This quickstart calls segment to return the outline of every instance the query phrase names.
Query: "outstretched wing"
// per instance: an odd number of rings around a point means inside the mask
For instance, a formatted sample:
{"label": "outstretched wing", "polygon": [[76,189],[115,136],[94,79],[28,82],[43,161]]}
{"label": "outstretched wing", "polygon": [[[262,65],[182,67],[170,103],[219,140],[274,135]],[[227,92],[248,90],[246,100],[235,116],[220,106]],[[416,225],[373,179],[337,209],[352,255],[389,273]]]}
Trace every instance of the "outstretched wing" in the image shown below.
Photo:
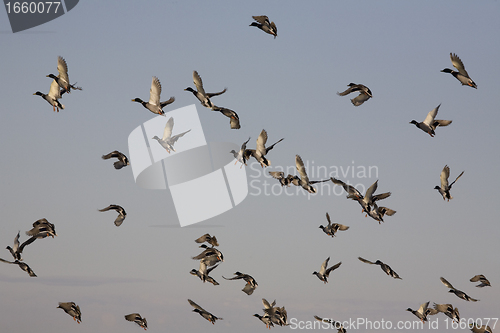
{"label": "outstretched wing", "polygon": [[375,264],[375,262],[372,262],[361,257],[358,257],[359,260],[365,263],[370,264]]}
{"label": "outstretched wing", "polygon": [[165,140],[171,137],[172,131],[174,125],[174,121],[173,117],[170,117],[165,126],[163,135],[162,140]]}
{"label": "outstretched wing", "polygon": [[452,284],[448,282],[445,278],[441,277],[440,278],[441,282],[446,286],[451,289],[455,289],[452,285]]}
{"label": "outstretched wing", "polygon": [[161,86],[159,79],[157,77],[153,76],[151,85],[150,92],[149,104],[154,104],[152,105],[160,106],[160,102]]}
{"label": "outstretched wing", "polygon": [[451,188],[454,183],[463,175],[464,171],[463,170],[460,174],[449,186]]}
{"label": "outstretched wing", "polygon": [[453,65],[459,72],[461,74],[467,77],[469,77],[467,71],[466,71],[464,66],[463,63],[459,57],[455,54],[450,53],[450,58]]}
{"label": "outstretched wing", "polygon": [[301,180],[307,183],[309,183],[309,179],[306,172],[303,161],[299,155],[296,155],[296,168],[299,173]]}
{"label": "outstretched wing", "polygon": [[435,117],[437,116],[438,110],[441,104],[439,105],[427,114],[426,118],[424,119],[423,123],[427,125],[427,126],[431,126],[434,122]]}
{"label": "outstretched wing", "polygon": [[444,190],[445,189],[448,187],[448,181],[450,169],[449,168],[446,164],[442,171],[440,175],[441,188]]}
{"label": "outstretched wing", "polygon": [[193,81],[196,87],[198,92],[205,96],[206,96],[206,94],[203,87],[203,83],[202,80],[197,71],[193,71]]}

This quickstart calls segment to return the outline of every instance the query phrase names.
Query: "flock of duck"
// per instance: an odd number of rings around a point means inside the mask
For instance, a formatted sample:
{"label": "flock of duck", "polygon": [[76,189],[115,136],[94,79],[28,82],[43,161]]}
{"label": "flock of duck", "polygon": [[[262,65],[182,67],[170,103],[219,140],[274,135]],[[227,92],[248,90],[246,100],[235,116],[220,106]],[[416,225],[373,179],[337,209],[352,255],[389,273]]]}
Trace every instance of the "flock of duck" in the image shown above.
{"label": "flock of duck", "polygon": [[[299,186],[309,193],[317,193],[313,184],[330,181],[335,185],[342,186],[347,194],[347,199],[357,201],[366,215],[381,223],[385,216],[393,216],[397,211],[386,207],[377,205],[379,201],[389,197],[391,192],[375,194],[378,186],[378,180],[370,186],[364,195],[352,186],[339,179],[309,180],[302,157],[295,155],[295,162],[298,175],[290,175],[276,170],[268,173],[283,186]],[[220,284],[210,274],[225,258],[218,248],[219,244],[215,236],[206,234],[195,240],[198,244],[207,242],[210,246],[203,244],[198,246],[204,250],[192,259],[199,260],[199,268],[190,270],[190,274],[197,277],[203,282],[209,282],[216,286]],[[2,262],[17,265],[32,277],[37,276],[24,261],[21,255],[25,247],[38,239],[57,236],[54,225],[45,219],[41,219],[33,223],[33,228],[26,233],[30,238],[23,243],[19,243],[20,233],[15,237],[13,247],[7,247],[14,258],[12,262],[0,258]],[[38,91],[33,95],[39,95],[51,105],[55,111],[66,108],[59,101],[66,92],[83,89],[70,83],[67,63],[62,57],[58,57],[57,67],[58,75],[48,74],[52,80],[48,95]],[[190,87],[183,89],[192,93],[203,106],[213,111],[217,111],[230,119],[230,129],[240,129],[240,118],[234,110],[214,105],[211,99],[225,93],[227,89],[214,93],[206,93],[199,72],[193,71],[193,82],[196,89]],[[263,168],[272,165],[267,155],[284,137],[266,148],[268,133],[263,129],[256,140],[256,149],[246,149],[250,138],[243,143],[239,151],[231,151],[236,160],[235,164],[240,162],[242,168],[252,156]],[[160,97],[162,89],[160,81],[155,75],[152,79],[148,103],[139,98],[132,99],[154,114],[165,115],[163,108],[175,101],[174,96],[162,102]],[[271,303],[262,298],[264,315],[253,314],[268,327],[289,325],[285,307],[276,307],[276,301]],[[460,321],[460,315],[458,309],[450,304],[435,304],[432,309],[427,301],[421,305],[418,310],[407,309],[423,322],[427,320],[427,316],[441,312],[453,320]],[[409,122],[433,137],[437,128],[450,125],[452,120],[436,120],[440,104],[420,122],[413,120]],[[461,60],[456,54],[450,53],[451,62],[456,71],[445,67],[441,72],[452,74],[460,83],[477,89],[477,86],[468,74]],[[349,83],[347,90],[338,93],[341,97],[353,93],[360,93],[350,101],[355,106],[360,106],[373,96],[371,90],[362,84]],[[185,135],[188,131],[172,136],[174,121],[171,117],[166,124],[162,138],[154,137],[167,152],[175,152],[174,145],[178,139]],[[453,199],[450,193],[451,188],[464,172],[460,173],[452,183],[448,182],[450,169],[446,164],[440,175],[440,185],[435,187],[445,200]],[[249,24],[277,38],[277,29],[275,23],[270,21],[267,16],[253,16],[254,22]],[[250,296],[259,285],[251,275],[237,271],[232,278],[222,277],[226,280],[245,280],[245,285],[242,291]],[[338,231],[346,231],[350,227],[340,224],[331,222],[330,215],[326,213],[328,224],[318,226],[327,236],[335,237]],[[313,272],[321,282],[327,283],[330,274],[341,266],[342,261],[328,268],[329,256],[321,265],[319,272]],[[73,302],[60,302],[58,308],[62,309],[76,321],[81,322],[80,307]],[[359,257],[360,262],[378,266],[389,276],[395,279],[402,279],[390,266],[379,260],[372,261]],[[107,159],[116,158],[115,169],[120,169],[130,164],[128,158],[118,150],[101,157]],[[215,316],[190,299],[187,300],[197,313],[213,324],[223,318]],[[122,224],[126,216],[124,208],[118,205],[112,204],[98,211],[105,212],[113,209],[119,214],[114,222],[117,227]],[[478,301],[452,286],[447,280],[441,277],[442,283],[449,288],[449,292],[466,301]],[[147,329],[147,320],[137,313],[125,315],[125,319],[136,323],[142,328]],[[476,275],[469,281],[481,283],[477,287],[491,286],[485,275]],[[470,328],[475,332],[492,332],[491,328],[483,325]],[[332,324],[339,324],[332,319],[313,316],[316,320]],[[342,325],[337,325],[338,332],[346,332]]]}

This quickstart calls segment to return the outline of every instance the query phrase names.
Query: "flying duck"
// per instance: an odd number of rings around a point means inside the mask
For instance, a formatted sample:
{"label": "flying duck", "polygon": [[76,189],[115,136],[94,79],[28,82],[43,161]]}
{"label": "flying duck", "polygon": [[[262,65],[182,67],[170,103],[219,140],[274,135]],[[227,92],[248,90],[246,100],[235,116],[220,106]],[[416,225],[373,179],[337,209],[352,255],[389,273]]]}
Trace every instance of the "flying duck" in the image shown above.
{"label": "flying duck", "polygon": [[455,71],[448,68],[441,70],[441,72],[449,73],[453,75],[456,79],[460,81],[462,85],[467,85],[476,89],[477,89],[477,85],[475,83],[469,76],[461,60],[456,54],[450,53],[450,57],[452,64],[458,71]]}
{"label": "flying duck", "polygon": [[454,198],[451,195],[450,191],[454,183],[463,175],[464,171],[462,171],[458,177],[450,184],[448,184],[448,180],[450,171],[450,169],[446,164],[440,175],[440,178],[441,186],[435,186],[434,189],[438,190],[438,191],[442,196],[444,201],[445,199],[449,200]]}
{"label": "flying duck", "polygon": [[235,150],[231,150],[230,153],[232,153],[234,157],[236,159],[235,166],[239,161],[241,164],[240,169],[241,169],[243,165],[247,165],[248,155],[246,154],[247,148],[246,150],[246,146],[250,139],[250,136],[249,139],[242,144],[240,149],[237,153]]}
{"label": "flying duck", "polygon": [[116,150],[106,155],[104,155],[103,154],[102,159],[106,160],[112,158],[116,158],[119,160],[115,162],[114,161],[114,165],[115,169],[120,169],[130,164],[128,159],[127,156],[120,152]]}
{"label": "flying duck", "polygon": [[114,223],[117,227],[121,225],[126,217],[127,214],[123,207],[122,207],[118,205],[112,204],[107,207],[99,210],[101,212],[103,212],[111,210],[115,210],[119,214],[115,220]]}
{"label": "flying duck", "polygon": [[352,83],[348,84],[349,88],[343,92],[339,93],[339,92],[336,93],[340,96],[344,96],[350,94],[350,93],[359,91],[359,95],[351,100],[351,101],[354,106],[359,106],[361,105],[370,98],[373,97],[371,92],[369,88],[361,84],[357,84]]}
{"label": "flying duck", "polygon": [[206,242],[211,245],[214,246],[219,246],[219,244],[215,236],[209,236],[211,235],[207,233],[195,240],[196,243],[202,243]]}
{"label": "flying duck", "polygon": [[256,22],[252,22],[249,26],[254,26],[260,29],[265,32],[274,36],[274,40],[277,36],[277,28],[274,22],[270,22],[267,16],[263,15],[261,16],[252,16],[252,17]]}
{"label": "flying duck", "polygon": [[145,330],[147,330],[147,323],[146,318],[142,318],[140,314],[138,313],[133,313],[124,316],[127,321],[135,322],[137,324],[142,328]]}
{"label": "flying duck", "polygon": [[458,323],[460,320],[460,315],[457,307],[453,308],[454,307],[450,304],[438,304],[434,303],[434,309],[439,312],[443,313],[454,321],[456,320]]}
{"label": "flying duck", "polygon": [[264,314],[264,316],[262,316],[258,314],[255,314],[252,316],[256,317],[262,321],[266,326],[266,328],[270,329],[270,328],[275,326],[271,320],[270,316],[268,314]]}
{"label": "flying duck", "polygon": [[285,139],[283,138],[277,141],[277,142],[266,148],[265,144],[266,144],[268,137],[267,130],[263,129],[260,134],[256,142],[256,149],[254,150],[250,149],[245,151],[252,156],[260,163],[261,167],[267,167],[271,165],[270,160],[266,159],[265,156],[269,151],[273,149],[275,145]]}
{"label": "flying duck", "polygon": [[480,326],[479,324],[473,323],[471,324],[469,324],[470,330],[474,333],[493,333],[493,332],[490,326],[484,325]]}
{"label": "flying duck", "polygon": [[330,272],[336,269],[340,266],[342,262],[340,262],[334,265],[329,268],[327,268],[328,262],[330,259],[330,257],[328,257],[322,264],[319,272],[313,272],[312,274],[317,276],[320,280],[324,282],[325,284],[328,283],[328,279]]}
{"label": "flying duck", "polygon": [[57,63],[58,77],[53,74],[46,75],[54,80],[62,90],[61,95],[65,93],[65,92],[70,93],[71,89],[79,90],[83,90],[82,89],[81,87],[77,87],[71,84],[70,83],[68,73],[68,67],[66,62],[65,59],[60,56],[58,56],[58,65]]}
{"label": "flying duck", "polygon": [[471,298],[465,293],[453,287],[445,278],[441,277],[440,278],[441,282],[447,287],[450,288],[449,292],[452,293],[453,293],[458,297],[467,301],[471,301],[474,302],[479,301],[479,300]]}
{"label": "flying duck", "polygon": [[380,223],[385,221],[383,219],[384,215],[391,216],[393,216],[396,212],[396,211],[386,207],[380,206],[380,207],[375,203],[374,202],[372,209],[366,214],[368,215]]}
{"label": "flying duck", "polygon": [[395,279],[401,279],[399,275],[393,270],[392,270],[390,266],[386,264],[379,260],[375,261],[377,262],[372,262],[361,257],[358,257],[359,260],[363,262],[368,264],[372,264],[379,265],[384,272],[389,276],[393,277]]}
{"label": "flying duck", "polygon": [[428,302],[421,304],[421,305],[418,310],[412,310],[411,308],[407,308],[406,311],[408,311],[412,313],[423,322],[426,322],[427,320],[427,315],[431,314],[428,308],[429,302]]}
{"label": "flying duck", "polygon": [[64,310],[68,315],[72,316],[75,321],[76,321],[79,325],[82,320],[81,319],[81,314],[80,307],[73,302],[59,302],[59,306],[56,308],[60,308]]}
{"label": "flying duck", "polygon": [[212,109],[216,106],[211,102],[210,98],[216,96],[220,95],[226,92],[226,87],[223,91],[215,93],[206,93],[203,87],[203,83],[202,80],[197,71],[193,71],[193,82],[196,87],[197,90],[192,89],[194,88],[189,87],[183,90],[193,93],[194,96],[199,100],[202,105],[208,108]]}
{"label": "flying duck", "polygon": [[58,101],[62,96],[60,92],[59,86],[55,80],[53,80],[51,84],[50,89],[48,94],[40,93],[42,92],[38,91],[32,95],[39,95],[51,105],[53,106],[53,111],[55,111],[59,112],[59,109],[63,109],[65,108],[63,104],[62,104]]}
{"label": "flying duck", "polygon": [[334,223],[332,224],[328,213],[326,213],[326,217],[328,222],[328,224],[326,227],[322,225],[319,226],[319,228],[323,230],[323,232],[329,236],[334,237],[337,231],[339,230],[344,231],[349,229],[349,226],[341,225],[343,224]]}
{"label": "flying duck", "polygon": [[[203,259],[204,260],[200,260],[199,268],[198,270],[194,269],[193,268],[190,272],[191,275],[195,275],[199,277],[202,282],[206,282],[208,279],[210,272],[214,269],[218,267],[218,265],[208,268],[207,262]],[[216,282],[210,282],[216,285],[220,284],[218,283],[213,279],[211,280]]]}
{"label": "flying duck", "polygon": [[43,218],[36,221],[32,224],[33,228],[30,230],[26,232],[26,235],[37,238],[44,238],[50,236],[53,238],[58,235],[55,231],[55,225],[51,223],[47,220],[47,219]]}
{"label": "flying duck", "polygon": [[172,130],[174,125],[174,121],[173,117],[170,117],[166,124],[164,131],[163,136],[161,139],[157,136],[153,136],[155,137],[151,138],[157,140],[160,145],[170,154],[170,150],[175,152],[175,150],[173,146],[178,139],[183,136],[191,130],[186,131],[182,133],[172,136]]}
{"label": "flying duck", "polygon": [[189,298],[188,301],[194,308],[193,312],[197,312],[198,313],[204,318],[209,321],[213,324],[215,324],[216,320],[223,320],[223,318],[217,317],[204,309],[191,300]]}
{"label": "flying duck", "polygon": [[171,97],[166,101],[160,103],[160,97],[162,88],[159,79],[153,75],[150,91],[150,97],[148,102],[144,102],[142,99],[138,98],[133,99],[131,101],[140,103],[147,109],[153,113],[161,115],[164,115],[163,107],[167,106],[175,101],[175,97]]}
{"label": "flying duck", "polygon": [[441,127],[447,126],[452,123],[452,120],[436,120],[435,117],[437,116],[438,110],[441,104],[439,104],[436,108],[429,112],[423,122],[417,122],[416,120],[412,120],[409,124],[415,124],[417,128],[418,128],[427,133],[432,137],[434,137],[435,133],[435,129],[439,126],[443,126]]}
{"label": "flying duck", "polygon": [[470,279],[471,282],[475,282],[479,281],[481,283],[477,285],[475,286],[481,288],[487,286],[491,286],[490,282],[488,280],[485,276],[481,274],[482,275],[476,275]]}
{"label": "flying duck", "polygon": [[238,272],[233,273],[235,276],[231,278],[225,278],[223,275],[222,277],[227,280],[235,280],[242,279],[247,282],[246,283],[245,287],[241,290],[244,292],[248,295],[251,295],[258,285],[255,279],[251,276],[250,275]]}

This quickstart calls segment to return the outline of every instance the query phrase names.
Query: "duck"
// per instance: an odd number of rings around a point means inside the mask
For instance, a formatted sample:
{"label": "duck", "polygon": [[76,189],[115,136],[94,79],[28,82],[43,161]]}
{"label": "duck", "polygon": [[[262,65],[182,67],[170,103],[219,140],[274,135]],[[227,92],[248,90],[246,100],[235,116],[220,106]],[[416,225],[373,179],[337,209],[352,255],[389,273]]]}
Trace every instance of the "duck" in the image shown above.
{"label": "duck", "polygon": [[[207,261],[203,259],[204,260],[200,260],[199,268],[198,270],[194,269],[193,268],[190,272],[191,275],[195,275],[199,277],[202,282],[206,282],[209,275],[212,270],[218,267],[218,265],[208,268]],[[210,282],[217,286],[218,284],[219,283]],[[216,280],[211,279],[214,281]]]}
{"label": "duck", "polygon": [[427,319],[427,315],[429,315],[428,306],[430,302],[426,302],[426,303],[421,304],[418,310],[412,310],[411,308],[407,308],[406,311],[408,311],[412,313],[423,322],[425,322],[429,319]]}
{"label": "duck", "polygon": [[239,162],[241,163],[240,169],[241,169],[243,165],[247,165],[248,155],[246,152],[247,151],[246,146],[250,139],[250,136],[249,139],[242,144],[240,149],[237,153],[235,150],[231,150],[230,153],[233,154],[233,155],[236,160],[235,165]]}
{"label": "duck", "polygon": [[220,95],[226,92],[227,90],[226,88],[223,90],[219,92],[215,93],[206,93],[204,89],[202,80],[200,76],[196,70],[194,71],[193,72],[193,82],[197,90],[192,89],[194,88],[188,87],[183,90],[193,93],[194,96],[199,100],[202,105],[208,108],[212,109],[216,106],[211,102],[210,98]]}
{"label": "duck", "polygon": [[163,107],[167,106],[175,101],[175,97],[171,97],[166,101],[160,103],[160,97],[162,88],[159,79],[155,76],[153,76],[150,91],[150,97],[148,103],[139,98],[132,99],[133,102],[137,102],[141,104],[150,111],[155,114],[161,115],[165,115],[165,112],[163,111]]}
{"label": "duck", "polygon": [[127,214],[123,207],[115,204],[111,204],[107,207],[99,210],[101,212],[103,212],[111,210],[115,210],[119,214],[115,220],[114,223],[117,227],[121,225],[126,217]]}
{"label": "duck", "polygon": [[130,165],[130,163],[126,155],[116,150],[106,155],[102,155],[102,159],[106,160],[112,158],[116,158],[119,160],[113,163],[114,167],[114,168],[118,170],[128,165]]}
{"label": "duck", "polygon": [[79,325],[81,322],[81,314],[80,307],[73,302],[59,302],[59,306],[56,308],[60,308],[62,309],[69,315],[73,317],[74,321],[76,321]]}
{"label": "duck", "polygon": [[264,316],[257,314],[252,315],[255,317],[256,317],[262,321],[266,326],[266,328],[271,329],[269,328],[274,327],[274,325],[269,316],[270,315],[264,314]]}
{"label": "duck", "polygon": [[53,111],[56,112],[56,109],[58,113],[60,109],[64,109],[65,107],[64,105],[59,102],[59,100],[62,96],[60,91],[59,86],[55,80],[53,80],[50,87],[49,92],[48,94],[45,94],[39,91],[36,92],[32,95],[37,95],[42,97],[45,100],[51,105],[53,106]]}
{"label": "duck", "polygon": [[214,256],[216,257],[218,261],[224,261],[224,257],[222,252],[216,248],[214,247],[208,247],[207,245],[203,244],[199,247],[206,249],[198,255],[194,257],[191,258],[195,260],[200,260]]}
{"label": "duck", "polygon": [[479,281],[481,283],[475,286],[481,288],[483,287],[490,286],[491,286],[490,282],[488,280],[485,276],[481,274],[482,275],[476,275],[470,279],[471,282],[475,282]]}
{"label": "duck", "polygon": [[453,287],[445,278],[441,277],[440,278],[441,282],[447,287],[451,289],[448,291],[451,293],[453,293],[458,297],[467,301],[477,302],[478,300],[470,297],[465,293]]}
{"label": "duck", "polygon": [[234,273],[235,276],[231,278],[225,278],[223,275],[222,277],[227,280],[235,280],[242,279],[246,282],[245,287],[241,290],[244,292],[248,295],[251,295],[257,287],[258,285],[255,279],[251,276],[247,274],[242,273],[238,271]]}
{"label": "duck", "polygon": [[390,266],[386,264],[379,260],[376,260],[376,262],[372,262],[361,257],[358,257],[359,260],[363,262],[368,264],[372,264],[379,265],[384,272],[389,276],[393,277],[395,279],[402,279]]}
{"label": "duck", "polygon": [[34,237],[39,239],[44,238],[50,236],[53,238],[58,235],[57,234],[55,230],[55,225],[51,223],[50,223],[47,219],[43,218],[36,221],[32,224],[33,228],[30,230],[26,232],[26,235]]}
{"label": "duck", "polygon": [[274,40],[277,36],[277,28],[274,22],[270,22],[267,16],[263,15],[261,16],[252,16],[252,17],[256,22],[252,22],[249,26],[254,26],[269,34],[274,36]]}
{"label": "duck", "polygon": [[305,167],[301,157],[297,154],[295,159],[297,172],[298,170],[300,177],[301,178],[295,178],[292,182],[295,186],[300,186],[309,193],[316,193],[317,191],[312,185],[312,184],[329,181],[328,180],[330,179],[314,181],[310,181],[307,175]]}
{"label": "duck", "polygon": [[24,247],[34,242],[37,238],[36,236],[31,236],[28,240],[21,244],[20,244],[19,240],[20,236],[20,230],[14,240],[14,244],[13,247],[7,246],[6,249],[11,253],[15,260],[23,261],[22,254]]}
{"label": "duck", "polygon": [[284,138],[279,140],[270,146],[266,148],[265,144],[266,144],[268,137],[267,131],[264,128],[259,135],[256,142],[256,150],[247,150],[247,154],[249,154],[255,158],[262,168],[270,166],[271,162],[265,157],[268,153],[268,152],[274,148],[274,146],[284,140]]}
{"label": "duck", "polygon": [[[340,180],[331,177],[330,179],[334,184],[343,186],[344,190],[348,193],[347,198],[357,201],[362,207],[362,211],[369,215],[372,210],[371,206],[374,206],[376,201],[382,200],[390,196],[391,192],[382,193],[374,196],[374,193],[378,187],[378,180],[376,181],[366,190],[365,195],[362,195],[357,189],[352,186],[347,184]],[[371,216],[372,216],[375,212],[373,212]]]}
{"label": "duck", "polygon": [[157,140],[160,145],[170,154],[170,151],[176,152],[173,146],[178,139],[183,136],[187,133],[191,131],[191,129],[182,133],[172,136],[172,130],[174,125],[174,121],[173,117],[170,117],[165,126],[163,136],[161,139],[157,136],[153,136],[155,137],[151,138]]}
{"label": "duck", "polygon": [[206,242],[214,247],[217,246],[219,246],[219,244],[216,237],[214,236],[209,235],[211,234],[206,233],[195,240],[196,243],[202,243]]}
{"label": "duck", "polygon": [[349,226],[341,225],[343,224],[334,223],[332,224],[328,213],[326,213],[326,217],[328,222],[328,224],[326,227],[322,225],[319,226],[319,228],[323,230],[323,232],[329,236],[334,237],[337,231],[339,230],[344,231],[349,229]]}
{"label": "duck", "polygon": [[127,321],[135,322],[138,325],[145,330],[147,330],[147,321],[145,317],[144,318],[138,313],[133,313],[124,316]]}
{"label": "duck", "polygon": [[448,180],[450,172],[450,169],[446,164],[440,175],[440,178],[441,186],[435,186],[434,189],[438,190],[438,191],[442,196],[444,201],[445,200],[449,200],[454,198],[451,195],[450,191],[454,183],[463,175],[464,171],[462,171],[458,177],[450,184],[448,184]]}
{"label": "duck", "polygon": [[216,106],[211,107],[212,111],[217,111],[219,112],[230,119],[230,128],[233,129],[240,129],[241,127],[239,118],[238,114],[234,111],[230,109],[222,107]]}
{"label": "duck", "polygon": [[439,312],[443,313],[454,321],[456,320],[458,323],[460,320],[460,315],[457,307],[453,308],[454,307],[450,304],[438,304],[434,303],[434,309]]}
{"label": "duck", "polygon": [[198,313],[204,318],[213,324],[215,324],[216,320],[223,320],[223,318],[219,317],[218,317],[207,311],[193,301],[189,299],[188,300],[189,304],[194,308],[193,312],[197,312]]}
{"label": "duck", "polygon": [[327,268],[328,263],[330,259],[330,257],[328,257],[322,264],[319,272],[314,272],[311,274],[315,275],[322,281],[326,284],[328,281],[329,274],[334,270],[338,268],[343,263],[341,262],[340,262],[334,265],[329,268]]}
{"label": "duck", "polygon": [[314,315],[314,318],[319,321],[324,323],[328,323],[330,327],[337,329],[337,332],[340,333],[346,333],[346,330],[341,323],[342,322],[338,322],[332,319],[326,318],[322,318],[316,315]]}
{"label": "duck", "polygon": [[30,277],[37,277],[37,276],[34,272],[27,264],[16,259],[16,260],[12,262],[4,259],[0,258],[0,261],[6,263],[11,264],[15,264],[19,266],[19,268],[28,273]]}
{"label": "duck", "polygon": [[428,113],[426,117],[423,122],[417,122],[416,120],[412,120],[409,124],[413,124],[418,128],[427,133],[432,137],[434,137],[435,133],[435,129],[439,126],[443,127],[448,125],[452,123],[452,120],[436,120],[435,118],[441,105],[440,103],[438,106]]}
{"label": "duck", "polygon": [[386,207],[382,206],[379,207],[376,203],[374,203],[372,209],[366,214],[371,217],[380,223],[385,221],[382,219],[385,215],[389,216],[393,216],[396,212],[396,211]]}
{"label": "duck", "polygon": [[71,89],[78,90],[82,90],[82,88],[81,87],[77,87],[71,84],[69,79],[68,72],[68,68],[66,60],[62,57],[58,56],[57,68],[58,72],[58,76],[53,75],[55,74],[50,74],[45,77],[47,77],[52,78],[62,90],[61,95],[65,93],[70,93]]}
{"label": "duck", "polygon": [[348,89],[342,92],[337,92],[337,95],[342,96],[344,96],[350,94],[350,93],[359,91],[359,95],[351,100],[352,104],[355,106],[359,106],[363,104],[364,102],[373,97],[371,90],[363,84],[359,84],[349,83],[348,85]]}
{"label": "duck", "polygon": [[448,68],[441,70],[441,72],[448,73],[452,74],[456,79],[460,81],[462,85],[466,85],[474,88],[477,89],[477,85],[476,84],[470,77],[465,69],[463,63],[459,57],[455,54],[454,53],[450,53],[450,57],[452,64],[458,71],[455,71]]}

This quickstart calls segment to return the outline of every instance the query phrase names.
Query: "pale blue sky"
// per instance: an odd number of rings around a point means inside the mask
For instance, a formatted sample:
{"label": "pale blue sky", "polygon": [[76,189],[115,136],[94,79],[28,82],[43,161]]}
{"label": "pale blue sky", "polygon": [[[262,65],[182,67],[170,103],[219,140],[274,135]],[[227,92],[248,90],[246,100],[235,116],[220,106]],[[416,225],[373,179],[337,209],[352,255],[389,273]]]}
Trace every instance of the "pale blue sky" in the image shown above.
{"label": "pale blue sky", "polygon": [[[500,181],[498,82],[500,49],[498,41],[500,5],[499,1],[408,1],[293,1],[211,2],[125,1],[115,2],[81,1],[73,10],[52,22],[12,35],[5,10],[0,10],[2,118],[0,136],[2,192],[0,246],[11,245],[19,229],[23,235],[35,220],[45,217],[56,225],[57,238],[38,240],[24,249],[23,257],[39,277],[33,279],[13,265],[0,264],[1,332],[137,332],[141,328],[124,320],[123,315],[137,311],[147,318],[151,332],[254,332],[267,329],[253,314],[262,312],[262,297],[287,308],[289,319],[313,320],[313,314],[342,321],[357,318],[410,322],[417,318],[404,310],[428,301],[455,305],[464,319],[498,317],[500,305],[499,227],[496,194]],[[331,192],[310,196],[292,187],[280,195],[258,195],[250,185],[248,197],[234,209],[190,228],[180,228],[170,192],[141,189],[134,182],[131,166],[117,171],[100,156],[116,149],[128,154],[127,139],[133,129],[156,116],[131,99],[147,99],[152,75],[161,79],[164,100],[175,95],[176,101],[164,109],[170,111],[196,103],[207,141],[243,143],[251,135],[250,148],[264,127],[271,143],[286,138],[268,154],[273,165],[264,172],[294,167],[296,153],[312,168],[377,167],[378,175],[338,177],[367,187],[379,178],[379,192],[393,192],[382,204],[398,212],[381,225],[361,214],[359,205]],[[225,259],[211,274],[221,285],[204,284],[188,272],[199,263],[189,258],[201,252],[194,240],[205,233],[216,234]],[[66,109],[56,114],[34,91],[49,91],[48,73],[55,73],[59,54],[67,60],[71,81],[84,88],[61,98]],[[192,70],[200,72],[207,92],[229,89],[213,101],[240,114],[241,130],[230,130],[228,119],[203,107],[184,88],[192,85]],[[408,123],[413,119],[420,121],[441,102],[438,118],[454,120],[450,126],[437,129],[434,139]],[[454,77],[439,70],[451,66],[450,51],[459,55],[478,89],[462,86]],[[434,188],[445,164],[451,167],[451,179],[466,170],[452,190],[454,199],[445,203]],[[350,82],[367,84],[375,96],[357,108],[351,104],[349,96],[336,96]],[[253,15],[268,15],[278,26],[277,39],[249,25]],[[236,271],[252,274],[260,285],[252,296],[242,293],[243,281],[224,281]],[[312,274],[329,255],[331,264],[343,261],[326,286]],[[326,211],[334,221],[351,227],[332,240],[317,227],[325,222]],[[56,305],[71,300],[81,306],[83,323],[78,325]],[[387,262],[404,280],[393,280],[378,268],[361,263],[356,257]],[[263,190],[265,181],[274,184],[257,164],[247,167],[250,183]],[[113,223],[116,214],[96,211],[112,203],[122,205],[129,215],[118,229]],[[224,320],[212,325],[191,310],[188,297]],[[439,280],[440,275],[480,302],[472,303],[457,299]],[[485,274],[494,287],[478,289],[468,279],[477,274]],[[431,318],[439,321],[440,331],[446,327],[444,314]],[[0,257],[11,260],[7,250]]]}

